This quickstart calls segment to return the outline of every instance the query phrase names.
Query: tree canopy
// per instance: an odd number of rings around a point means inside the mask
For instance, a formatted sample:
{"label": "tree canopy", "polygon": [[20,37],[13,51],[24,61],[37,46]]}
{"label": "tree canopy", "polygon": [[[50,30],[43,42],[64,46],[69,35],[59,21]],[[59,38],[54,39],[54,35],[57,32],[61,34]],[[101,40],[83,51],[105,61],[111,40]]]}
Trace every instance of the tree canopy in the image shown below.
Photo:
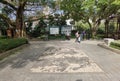
{"label": "tree canopy", "polygon": [[[25,26],[25,24],[24,26],[25,21],[31,21],[31,19],[35,18],[37,18],[33,20],[35,20],[39,19],[42,16],[44,16],[43,12],[42,12],[44,7],[46,7],[47,12],[48,11],[47,6],[53,8],[53,12],[60,8],[62,10],[64,10],[64,15],[62,19],[71,18],[72,18],[76,21],[82,20],[83,21],[89,24],[90,29],[92,33],[90,34],[94,35],[96,34],[96,30],[97,30],[100,24],[101,20],[105,19],[107,23],[109,19],[109,18],[113,16],[119,17],[118,16],[120,13],[120,0],[0,0],[0,4],[4,6],[1,7],[3,13],[0,13],[0,18],[5,21],[8,25],[16,30],[15,32],[17,36],[18,37],[22,37],[22,33]],[[106,25],[107,27],[107,24]]]}
{"label": "tree canopy", "polygon": [[118,15],[117,14],[120,10],[120,1],[118,0],[62,0],[61,3],[61,9],[65,10],[63,11],[69,14],[69,17],[72,17],[75,21],[82,20],[85,22],[86,22],[90,25],[89,26],[93,37],[96,33],[96,29],[97,30],[100,24],[101,20],[106,19],[114,15]]}
{"label": "tree canopy", "polygon": [[[26,21],[30,19],[31,19],[31,17],[39,19],[42,13],[39,13],[38,16],[37,18],[36,15],[37,14],[34,14],[30,16],[29,17],[29,18],[26,16],[30,15],[30,11],[32,13],[38,13],[37,11],[39,10],[40,11],[42,8],[43,7],[46,5],[50,5],[49,4],[53,5],[54,8],[55,4],[53,1],[54,0],[47,1],[49,0],[1,0],[0,3],[2,6],[3,4],[2,8],[2,12],[4,13],[0,13],[0,18],[2,18],[5,22],[6,20],[6,22],[9,26],[14,28],[16,30],[15,34],[16,33],[15,35],[18,35],[15,37],[22,37],[22,32],[24,28],[24,21]],[[10,15],[12,14],[13,15],[11,18]],[[14,17],[14,19],[12,18],[13,17]]]}

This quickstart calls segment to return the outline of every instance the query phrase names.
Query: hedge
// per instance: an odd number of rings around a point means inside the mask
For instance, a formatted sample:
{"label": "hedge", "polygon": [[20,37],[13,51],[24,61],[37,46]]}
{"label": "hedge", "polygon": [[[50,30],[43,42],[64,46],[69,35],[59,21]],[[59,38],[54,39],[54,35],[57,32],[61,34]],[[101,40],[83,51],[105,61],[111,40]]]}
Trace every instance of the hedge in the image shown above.
{"label": "hedge", "polygon": [[29,43],[28,42],[28,40],[24,38],[15,38],[13,39],[0,39],[0,53],[1,53],[8,50],[15,48],[21,45]]}
{"label": "hedge", "polygon": [[120,50],[120,43],[116,42],[111,42],[110,45],[110,47],[112,47]]}
{"label": "hedge", "polygon": [[0,39],[5,39],[9,37],[6,36],[0,36]]}

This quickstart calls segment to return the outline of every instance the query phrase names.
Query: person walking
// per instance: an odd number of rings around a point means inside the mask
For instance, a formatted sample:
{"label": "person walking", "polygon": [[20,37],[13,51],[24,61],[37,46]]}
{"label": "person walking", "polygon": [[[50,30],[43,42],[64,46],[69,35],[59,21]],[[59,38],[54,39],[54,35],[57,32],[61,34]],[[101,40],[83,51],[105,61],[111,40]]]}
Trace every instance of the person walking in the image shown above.
{"label": "person walking", "polygon": [[75,34],[76,38],[75,42],[76,42],[80,43],[81,41],[81,36],[78,30]]}
{"label": "person walking", "polygon": [[67,30],[65,36],[66,34],[66,39],[69,40],[70,40],[70,32],[68,31]]}
{"label": "person walking", "polygon": [[85,33],[85,29],[82,33],[82,37],[81,37],[83,41],[85,39],[86,31]]}
{"label": "person walking", "polygon": [[78,30],[75,34],[76,37],[75,42],[78,42],[79,32]]}
{"label": "person walking", "polygon": [[78,43],[82,42],[81,41],[81,34],[79,34],[78,39]]}

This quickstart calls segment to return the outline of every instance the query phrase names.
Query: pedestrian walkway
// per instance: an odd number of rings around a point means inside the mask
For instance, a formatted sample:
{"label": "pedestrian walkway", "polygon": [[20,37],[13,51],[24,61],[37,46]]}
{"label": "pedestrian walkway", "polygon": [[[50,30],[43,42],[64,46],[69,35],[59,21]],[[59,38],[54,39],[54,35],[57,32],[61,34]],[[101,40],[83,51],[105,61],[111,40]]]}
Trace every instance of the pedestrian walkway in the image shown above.
{"label": "pedestrian walkway", "polygon": [[33,41],[29,42],[32,44],[30,46],[22,50],[16,51],[15,54],[1,61],[0,62],[0,81],[120,81],[120,55],[113,52],[97,46],[97,44],[101,42],[102,41],[92,41],[90,40],[86,41],[82,41],[80,44],[75,42],[74,40],[70,40],[71,41]]}

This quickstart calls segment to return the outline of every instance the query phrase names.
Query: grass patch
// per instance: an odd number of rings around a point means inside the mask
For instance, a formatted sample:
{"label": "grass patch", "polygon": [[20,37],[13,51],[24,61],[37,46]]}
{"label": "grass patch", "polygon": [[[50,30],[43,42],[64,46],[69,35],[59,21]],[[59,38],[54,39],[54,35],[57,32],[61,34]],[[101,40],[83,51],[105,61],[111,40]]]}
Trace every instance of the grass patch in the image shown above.
{"label": "grass patch", "polygon": [[120,51],[120,40],[118,41],[112,42],[110,43],[110,47],[117,49],[119,49]]}
{"label": "grass patch", "polygon": [[65,35],[50,35],[47,37],[51,40],[52,39],[53,40],[55,40],[58,39],[56,40],[65,39]]}
{"label": "grass patch", "polygon": [[13,39],[0,39],[0,53],[4,52],[11,49],[15,48],[21,45],[29,43],[28,42],[28,40],[24,38],[15,38]]}
{"label": "grass patch", "polygon": [[9,37],[5,36],[0,36],[0,40],[3,39],[7,39]]}

